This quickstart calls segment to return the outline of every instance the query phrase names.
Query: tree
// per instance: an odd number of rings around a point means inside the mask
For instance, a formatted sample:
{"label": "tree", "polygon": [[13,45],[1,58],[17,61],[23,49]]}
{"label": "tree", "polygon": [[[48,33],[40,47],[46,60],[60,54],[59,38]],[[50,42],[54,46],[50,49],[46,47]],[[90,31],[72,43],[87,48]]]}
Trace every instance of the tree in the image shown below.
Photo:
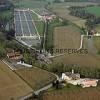
{"label": "tree", "polygon": [[2,47],[0,47],[0,59],[6,56],[6,52],[4,48]]}
{"label": "tree", "polygon": [[9,41],[10,40],[14,37],[15,37],[15,31],[12,29],[8,31],[6,35],[6,37]]}

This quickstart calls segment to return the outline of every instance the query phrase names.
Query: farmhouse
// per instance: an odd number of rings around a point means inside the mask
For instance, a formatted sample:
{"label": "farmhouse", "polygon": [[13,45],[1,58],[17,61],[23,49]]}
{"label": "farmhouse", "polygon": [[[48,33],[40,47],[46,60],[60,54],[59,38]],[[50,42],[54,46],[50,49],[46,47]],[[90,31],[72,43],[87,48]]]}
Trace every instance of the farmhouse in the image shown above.
{"label": "farmhouse", "polygon": [[83,87],[81,88],[90,87],[93,86],[91,87],[96,87],[97,85],[98,80],[96,79],[82,78],[80,78],[80,74],[76,73],[75,75],[74,70],[71,71],[73,72],[70,72],[62,73],[62,80],[66,81],[66,83],[69,83],[73,85],[79,85]]}
{"label": "farmhouse", "polygon": [[49,20],[50,21],[55,18],[56,18],[56,15],[46,9],[45,8],[42,12],[41,16],[42,16],[44,20]]}

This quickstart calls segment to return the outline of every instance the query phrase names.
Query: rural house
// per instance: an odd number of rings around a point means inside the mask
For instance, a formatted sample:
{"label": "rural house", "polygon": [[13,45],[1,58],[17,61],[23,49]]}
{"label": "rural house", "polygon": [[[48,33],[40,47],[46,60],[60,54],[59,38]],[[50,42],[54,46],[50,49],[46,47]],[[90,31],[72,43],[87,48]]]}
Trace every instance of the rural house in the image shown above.
{"label": "rural house", "polygon": [[66,81],[66,83],[69,83],[73,85],[79,85],[83,87],[81,88],[90,87],[93,86],[91,87],[96,87],[97,85],[98,80],[96,79],[84,78],[80,78],[80,74],[76,73],[75,75],[74,70],[71,71],[73,72],[70,72],[62,73],[62,80]]}

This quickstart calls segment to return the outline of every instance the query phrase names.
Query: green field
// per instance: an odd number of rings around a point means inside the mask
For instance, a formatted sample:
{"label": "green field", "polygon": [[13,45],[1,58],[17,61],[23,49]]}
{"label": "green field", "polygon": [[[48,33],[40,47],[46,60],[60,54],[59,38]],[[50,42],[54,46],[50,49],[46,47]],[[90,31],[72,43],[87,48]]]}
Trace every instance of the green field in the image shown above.
{"label": "green field", "polygon": [[88,7],[87,6],[86,11],[99,17],[100,15],[100,6],[94,6],[92,7]]}

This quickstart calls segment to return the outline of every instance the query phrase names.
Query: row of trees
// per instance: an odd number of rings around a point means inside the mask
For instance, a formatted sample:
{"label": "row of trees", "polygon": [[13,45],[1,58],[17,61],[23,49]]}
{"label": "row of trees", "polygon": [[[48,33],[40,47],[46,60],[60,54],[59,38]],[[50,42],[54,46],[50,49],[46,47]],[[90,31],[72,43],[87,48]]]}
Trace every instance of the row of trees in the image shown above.
{"label": "row of trees", "polygon": [[73,68],[75,72],[76,73],[80,73],[81,77],[91,78],[95,78],[99,79],[100,77],[100,68],[97,66],[84,66],[71,64],[65,65],[62,63],[63,64],[58,63],[56,64],[55,64],[49,67],[45,67],[45,69],[55,73],[59,75],[60,75],[64,72],[71,72]]}

